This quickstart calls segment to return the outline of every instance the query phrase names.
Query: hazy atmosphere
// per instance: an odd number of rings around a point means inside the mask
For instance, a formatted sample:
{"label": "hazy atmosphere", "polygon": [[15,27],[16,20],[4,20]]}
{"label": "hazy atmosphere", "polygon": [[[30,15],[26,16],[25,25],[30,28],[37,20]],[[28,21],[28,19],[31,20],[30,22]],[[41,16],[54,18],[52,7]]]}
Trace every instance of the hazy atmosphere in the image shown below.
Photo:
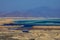
{"label": "hazy atmosphere", "polygon": [[60,0],[0,0],[0,17],[55,17],[60,18]]}

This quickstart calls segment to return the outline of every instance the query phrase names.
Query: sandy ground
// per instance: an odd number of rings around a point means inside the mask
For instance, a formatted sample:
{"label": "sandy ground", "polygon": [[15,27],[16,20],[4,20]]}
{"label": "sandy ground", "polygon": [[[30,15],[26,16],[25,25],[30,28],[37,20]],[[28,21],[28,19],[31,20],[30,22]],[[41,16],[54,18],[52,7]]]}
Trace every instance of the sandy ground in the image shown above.
{"label": "sandy ground", "polygon": [[[9,40],[11,39],[16,40],[33,40],[31,39],[40,40],[60,40],[60,30],[29,30],[29,33],[24,33],[20,30],[5,30],[7,31],[2,30],[1,32],[0,30],[0,39],[6,40],[4,39]],[[3,38],[2,39],[2,37],[3,37]]]}
{"label": "sandy ground", "polygon": [[[60,40],[60,30],[58,28],[60,28],[60,26],[39,26],[41,27],[37,26],[33,26],[33,28],[49,28],[51,29],[49,30],[50,29],[44,30],[45,29],[41,30],[35,30],[37,29],[33,30],[29,30],[29,33],[25,33],[21,31],[23,30],[8,30],[8,28],[4,26],[0,26],[0,40]],[[13,22],[12,21],[12,19],[0,19],[0,24],[7,23]],[[55,30],[56,27],[58,29]],[[12,26],[15,27],[17,26]],[[50,28],[55,28],[53,29]]]}

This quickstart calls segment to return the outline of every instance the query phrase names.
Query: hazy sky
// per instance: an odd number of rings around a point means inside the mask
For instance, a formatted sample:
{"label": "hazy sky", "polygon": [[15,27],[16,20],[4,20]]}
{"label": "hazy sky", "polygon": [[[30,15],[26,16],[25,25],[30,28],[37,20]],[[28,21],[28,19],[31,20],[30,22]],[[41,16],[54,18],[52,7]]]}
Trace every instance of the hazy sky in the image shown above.
{"label": "hazy sky", "polygon": [[19,11],[24,10],[28,10],[34,8],[45,6],[52,8],[56,9],[54,8],[60,8],[60,0],[0,0],[0,11],[13,11],[18,10]]}

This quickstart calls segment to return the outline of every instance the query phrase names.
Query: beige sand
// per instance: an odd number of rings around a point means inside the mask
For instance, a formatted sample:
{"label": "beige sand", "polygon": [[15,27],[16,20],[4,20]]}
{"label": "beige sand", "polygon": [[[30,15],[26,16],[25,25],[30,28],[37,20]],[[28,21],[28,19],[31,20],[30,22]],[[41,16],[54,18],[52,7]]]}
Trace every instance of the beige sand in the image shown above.
{"label": "beige sand", "polygon": [[[33,27],[35,30],[29,30],[29,33],[24,33],[20,30],[8,30],[8,27],[4,26],[0,26],[0,40],[11,40],[9,39],[14,40],[12,39],[17,40],[27,40],[31,39],[40,40],[60,40],[60,29],[59,31],[60,27],[60,26],[33,26]],[[0,20],[0,24],[8,23],[12,22],[12,19],[3,19],[5,20],[1,19]],[[37,29],[41,28],[45,28],[42,30],[36,30],[36,27]],[[43,30],[47,28],[48,28],[47,30]],[[15,27],[17,26],[12,26]],[[11,28],[12,28],[12,27],[11,26]],[[51,29],[52,28],[54,29]],[[50,29],[52,30],[49,30]],[[55,31],[55,29],[56,29],[56,30]],[[3,37],[3,38],[2,39],[2,37]]]}

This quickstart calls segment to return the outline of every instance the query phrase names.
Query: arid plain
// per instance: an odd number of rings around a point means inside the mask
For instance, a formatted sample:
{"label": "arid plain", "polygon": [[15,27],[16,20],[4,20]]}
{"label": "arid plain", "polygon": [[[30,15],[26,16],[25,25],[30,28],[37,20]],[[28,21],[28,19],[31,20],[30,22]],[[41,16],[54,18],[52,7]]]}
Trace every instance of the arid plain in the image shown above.
{"label": "arid plain", "polygon": [[[29,33],[24,33],[24,32],[22,32],[21,30],[8,30],[9,27],[6,26],[0,26],[0,40],[60,40],[60,26],[33,26],[33,29],[32,30],[29,30]],[[12,21],[13,19],[10,18],[0,18],[0,25],[4,24],[4,23],[11,23],[11,22],[14,22]],[[19,26],[12,26],[11,28],[14,28]],[[34,29],[34,30],[33,29]],[[37,30],[38,29],[38,30]]]}

